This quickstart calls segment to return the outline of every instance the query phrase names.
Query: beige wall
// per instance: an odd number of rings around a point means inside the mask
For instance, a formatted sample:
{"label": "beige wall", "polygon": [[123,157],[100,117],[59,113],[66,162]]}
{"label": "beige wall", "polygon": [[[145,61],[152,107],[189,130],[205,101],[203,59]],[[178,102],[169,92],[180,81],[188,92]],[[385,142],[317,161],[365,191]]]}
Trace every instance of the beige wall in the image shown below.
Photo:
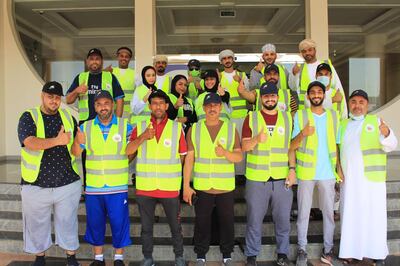
{"label": "beige wall", "polygon": [[4,107],[5,97],[5,84],[4,61],[5,54],[4,45],[4,13],[5,5],[1,3],[0,8],[0,17],[1,15],[0,22],[0,158],[6,154],[5,151],[5,111]]}

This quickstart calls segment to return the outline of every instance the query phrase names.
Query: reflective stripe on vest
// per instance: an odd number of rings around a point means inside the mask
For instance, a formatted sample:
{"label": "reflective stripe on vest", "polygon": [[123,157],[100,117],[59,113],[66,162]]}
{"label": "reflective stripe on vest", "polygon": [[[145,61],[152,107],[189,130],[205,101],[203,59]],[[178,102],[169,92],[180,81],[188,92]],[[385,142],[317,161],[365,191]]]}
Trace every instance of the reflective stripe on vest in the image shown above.
{"label": "reflective stripe on vest", "polygon": [[[238,89],[239,83],[233,79],[231,83],[229,83],[229,82],[225,75],[226,75],[225,72],[221,72],[221,78],[220,82],[222,87],[228,90],[228,91],[230,95],[230,103],[232,110],[231,117],[234,118],[244,118],[247,114],[248,110],[247,109],[247,104],[246,100],[239,96]],[[242,79],[246,76],[244,72],[240,72],[236,74],[240,75]]]}
{"label": "reflective stripe on vest", "polygon": [[[278,92],[279,99],[278,97],[278,103],[277,107],[279,111],[291,112],[291,106],[290,102],[291,98],[290,90],[289,89],[283,90],[284,89],[279,89]],[[260,90],[258,89],[256,89],[256,100],[255,111],[259,111],[262,110],[263,107],[262,102],[260,95]]]}
{"label": "reflective stripe on vest", "polygon": [[205,124],[205,120],[204,120],[193,125],[191,137],[194,147],[195,157],[193,175],[193,184],[195,189],[200,190],[207,190],[214,189],[232,191],[235,187],[235,180],[234,163],[233,163],[222,157],[217,157],[215,153],[215,146],[219,143],[227,150],[232,151],[234,146],[235,134],[235,124],[230,122],[223,122],[223,123],[213,143],[209,133]]}
{"label": "reflective stripe on vest", "polygon": [[84,123],[84,129],[86,137],[86,176],[86,182],[87,186],[99,188],[106,186],[111,187],[127,185],[129,177],[129,164],[128,157],[125,152],[127,144],[126,138],[127,124],[128,123],[126,119],[117,118],[117,124],[113,124],[105,141],[99,125],[94,124],[94,119]]}
{"label": "reflective stripe on vest", "polygon": [[[304,138],[300,146],[296,151],[296,169],[297,177],[302,180],[313,180],[315,176],[317,157],[318,141],[318,137],[315,131],[314,134],[310,136]],[[329,156],[333,173],[337,181],[339,177],[336,172],[336,164],[337,160],[336,147],[336,137],[338,133],[338,115],[336,111],[330,109],[326,111],[326,115],[327,139]],[[309,121],[309,125],[315,127],[315,123],[311,109],[307,108],[307,109],[300,110],[297,112],[300,129],[303,129]]]}
{"label": "reflective stripe on vest", "polygon": [[[288,89],[289,87],[288,85],[287,72],[284,66],[279,64],[275,64],[278,66],[279,72],[279,78],[278,82],[277,87],[281,89]],[[260,79],[260,88],[262,84],[266,82],[264,76],[264,74],[265,66],[264,66],[261,71],[262,76]]]}
{"label": "reflective stripe on vest", "polygon": [[[378,119],[377,115],[366,115],[362,125],[362,130],[360,136],[360,146],[362,154],[364,167],[364,174],[367,179],[372,182],[385,182],[386,178],[386,174],[387,156],[383,150],[380,141],[380,135]],[[340,138],[341,136],[340,146],[342,151],[344,145],[343,140],[349,120],[350,119],[342,120],[340,130],[341,128]]]}
{"label": "reflective stripe on vest", "polygon": [[[179,151],[179,142],[182,130],[181,124],[170,120],[168,120],[165,126],[158,142],[155,137],[153,139],[144,141],[139,147],[138,150],[136,172],[136,188],[140,190],[149,191],[158,189],[168,191],[176,191],[180,190],[182,177],[181,173],[182,169]],[[148,120],[140,122],[137,126],[137,134],[138,136],[144,132],[150,123],[151,123],[149,118]]]}
{"label": "reflective stripe on vest", "polygon": [[[88,90],[85,94],[81,95],[79,95],[78,102],[79,121],[86,121],[89,117],[89,109]],[[107,90],[113,97],[112,80],[112,76],[111,72],[103,71],[101,75],[102,75],[102,80],[101,89],[103,90]],[[84,84],[88,86],[88,84],[89,72],[83,72],[79,74],[79,85]]]}
{"label": "reflective stripe on vest", "polygon": [[[274,129],[272,135],[267,137],[267,141],[264,143],[258,143],[253,150],[247,153],[246,176],[247,179],[255,181],[266,182],[271,177],[274,179],[283,179],[287,177],[288,173],[288,154],[289,144],[291,139],[292,121],[290,113],[278,111],[278,118]],[[253,137],[259,134],[265,127],[265,121],[260,111],[256,112],[251,112],[249,115],[249,124]],[[270,134],[267,131],[266,134]]]}
{"label": "reflective stripe on vest", "polygon": [[121,68],[113,68],[113,73],[118,80],[123,90],[125,96],[124,99],[123,118],[129,118],[131,113],[130,103],[135,89],[135,72],[134,70],[129,68],[125,69],[121,72]]}
{"label": "reflective stripe on vest", "polygon": [[[29,149],[25,147],[21,147],[21,174],[23,179],[27,182],[31,183],[36,181],[39,174],[41,164],[41,160],[44,154],[44,150],[35,151]],[[30,113],[34,122],[36,126],[36,137],[39,138],[45,139],[45,127],[42,115],[39,106],[25,111]],[[74,132],[74,125],[72,116],[68,110],[64,109],[58,109],[65,132]],[[71,149],[74,139],[73,133],[71,137],[69,144],[68,142],[67,147],[71,160],[71,165],[74,171],[78,174],[78,169],[76,163],[75,156],[71,153]]]}

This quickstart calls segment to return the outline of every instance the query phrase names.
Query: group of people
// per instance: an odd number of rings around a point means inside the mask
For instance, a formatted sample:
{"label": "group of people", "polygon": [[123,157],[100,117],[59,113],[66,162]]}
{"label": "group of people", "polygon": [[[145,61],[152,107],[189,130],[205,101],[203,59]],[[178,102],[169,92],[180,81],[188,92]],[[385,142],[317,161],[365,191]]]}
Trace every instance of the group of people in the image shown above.
{"label": "group of people", "polygon": [[[292,185],[297,184],[298,217],[297,222],[298,248],[296,265],[307,266],[307,234],[314,189],[318,188],[318,203],[323,215],[323,246],[321,261],[332,266],[366,257],[376,260],[376,265],[383,265],[388,252],[386,240],[386,153],[396,148],[397,140],[394,133],[382,119],[368,113],[368,94],[362,90],[355,90],[349,97],[349,119],[342,84],[331,62],[316,60],[316,42],[306,38],[298,45],[305,62],[289,70],[277,63],[276,47],[272,44],[262,46],[262,60],[250,71],[250,77],[235,68],[235,54],[230,50],[222,50],[218,57],[224,70],[201,70],[201,63],[194,58],[188,62],[188,75],[169,76],[166,72],[168,57],[157,55],[153,65],[142,68],[140,83],[129,66],[132,52],[127,46],[117,49],[118,67],[103,68],[102,52],[94,47],[89,51],[86,60],[87,71],[79,74],[74,80],[66,95],[68,105],[78,101],[78,123],[68,109],[60,108],[63,88],[57,81],[48,82],[42,88],[41,105],[23,112],[19,121],[18,136],[21,144],[22,200],[24,227],[24,251],[36,255],[35,266],[45,265],[45,251],[51,247],[51,215],[53,211],[56,244],[66,250],[68,266],[80,265],[75,256],[79,245],[77,216],[83,179],[86,210],[86,226],[85,241],[93,246],[94,259],[91,265],[105,265],[103,252],[107,218],[110,222],[115,266],[124,265],[124,248],[131,245],[128,190],[130,164],[135,164],[135,200],[138,205],[141,223],[142,266],[153,266],[153,229],[156,203],[162,204],[171,232],[176,266],[185,266],[182,229],[180,218],[180,197],[195,209],[194,251],[197,255],[196,266],[204,266],[210,244],[214,209],[219,225],[219,239],[223,265],[234,265],[231,256],[234,246],[234,204],[235,176],[246,176],[245,197],[247,205],[245,247],[246,265],[255,266],[262,246],[263,222],[266,213],[271,209],[275,228],[277,265],[293,265],[289,258],[290,215],[293,199]],[[341,238],[339,260],[335,254],[333,241],[335,225],[334,216],[335,185],[341,183]],[[81,155],[83,164],[83,178],[79,175],[76,160]]]}

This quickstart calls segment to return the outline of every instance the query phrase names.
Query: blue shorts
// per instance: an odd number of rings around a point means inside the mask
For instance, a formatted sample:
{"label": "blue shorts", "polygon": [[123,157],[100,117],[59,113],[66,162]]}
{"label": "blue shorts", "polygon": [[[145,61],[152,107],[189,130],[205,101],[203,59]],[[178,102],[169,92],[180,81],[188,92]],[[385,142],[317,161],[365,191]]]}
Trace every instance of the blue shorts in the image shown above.
{"label": "blue shorts", "polygon": [[86,232],[84,238],[89,244],[96,246],[103,246],[104,244],[107,216],[109,219],[112,235],[112,243],[114,248],[122,248],[131,244],[130,233],[129,207],[128,200],[128,193],[124,191],[124,193],[98,195],[85,195],[85,201],[87,217],[87,223]]}

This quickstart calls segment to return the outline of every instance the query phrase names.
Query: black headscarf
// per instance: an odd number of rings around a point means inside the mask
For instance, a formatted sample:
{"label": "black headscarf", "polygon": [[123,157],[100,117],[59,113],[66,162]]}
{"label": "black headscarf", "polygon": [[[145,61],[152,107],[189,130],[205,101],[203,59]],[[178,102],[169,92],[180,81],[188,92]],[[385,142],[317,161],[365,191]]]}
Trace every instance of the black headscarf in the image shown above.
{"label": "black headscarf", "polygon": [[205,91],[206,92],[210,92],[217,93],[219,83],[219,79],[218,74],[216,71],[217,70],[209,69],[211,70],[207,70],[203,73],[203,77],[204,81],[207,77],[212,77],[216,79],[216,83],[215,84],[212,88],[208,88],[206,87],[206,83],[204,83]]}
{"label": "black headscarf", "polygon": [[[177,75],[173,78],[171,82],[171,86],[170,90],[172,94],[178,98],[180,97],[180,92],[179,94],[176,90],[176,84],[179,80],[183,79],[187,81],[187,78],[183,75],[177,74],[179,75]],[[187,96],[188,92],[188,90],[186,90],[186,93],[182,96]]]}
{"label": "black headscarf", "polygon": [[157,89],[157,88],[154,82],[154,84],[149,84],[146,79],[145,76],[146,71],[150,69],[153,69],[155,73],[157,73],[154,67],[152,66],[145,66],[142,70],[141,75],[143,84],[148,88],[153,90],[152,91],[158,90]]}

